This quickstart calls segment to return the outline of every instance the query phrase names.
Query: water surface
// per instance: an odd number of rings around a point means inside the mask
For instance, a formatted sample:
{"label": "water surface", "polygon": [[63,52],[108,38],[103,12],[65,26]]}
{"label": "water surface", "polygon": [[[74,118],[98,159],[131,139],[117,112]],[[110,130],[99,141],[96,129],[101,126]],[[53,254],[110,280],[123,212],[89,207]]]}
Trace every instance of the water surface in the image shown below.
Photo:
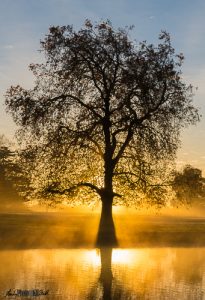
{"label": "water surface", "polygon": [[[3,295],[5,291],[11,288],[18,289],[49,289],[49,296],[41,296],[41,298],[56,300],[59,299],[124,299],[171,299],[190,300],[205,299],[205,248],[143,248],[139,249],[112,249],[112,276],[110,276],[109,263],[109,250],[89,249],[53,249],[13,250],[0,251],[0,260],[1,264],[0,275],[0,283],[1,299],[5,299]],[[102,251],[108,256],[104,266],[101,265],[101,259]]]}
{"label": "water surface", "polygon": [[[57,219],[51,216],[44,215],[32,216],[23,216],[5,215],[0,217],[0,299],[4,299],[5,292],[10,289],[19,289],[26,290],[38,289],[49,290],[49,296],[34,297],[35,299],[60,300],[78,300],[91,299],[118,300],[122,299],[171,300],[205,300],[205,265],[204,220],[174,220],[166,221],[159,218],[149,219],[149,222],[139,219],[138,223],[129,227],[123,219],[124,227],[117,227],[120,242],[118,249],[105,248],[99,249],[94,248],[94,241],[98,223],[91,218],[86,218],[84,224],[82,215],[68,219],[61,217]],[[32,299],[27,297],[21,299]],[[131,241],[127,237],[132,237]],[[93,227],[94,231],[89,230]]]}

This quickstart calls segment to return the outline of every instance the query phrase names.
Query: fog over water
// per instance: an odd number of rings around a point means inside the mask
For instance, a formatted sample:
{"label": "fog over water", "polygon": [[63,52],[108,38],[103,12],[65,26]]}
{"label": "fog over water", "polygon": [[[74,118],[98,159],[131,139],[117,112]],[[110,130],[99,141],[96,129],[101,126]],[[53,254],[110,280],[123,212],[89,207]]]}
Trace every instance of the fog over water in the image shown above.
{"label": "fog over water", "polygon": [[186,216],[174,216],[163,213],[159,214],[141,214],[131,210],[123,210],[117,209],[114,214],[114,218],[119,246],[118,248],[96,248],[95,244],[99,221],[99,213],[95,211],[73,210],[66,212],[38,212],[0,213],[0,299],[4,299],[5,292],[11,289],[31,290],[36,289],[49,290],[49,296],[40,296],[50,300],[63,299],[145,299],[178,299],[190,300],[205,299],[205,219],[201,216],[194,216],[188,210]]}

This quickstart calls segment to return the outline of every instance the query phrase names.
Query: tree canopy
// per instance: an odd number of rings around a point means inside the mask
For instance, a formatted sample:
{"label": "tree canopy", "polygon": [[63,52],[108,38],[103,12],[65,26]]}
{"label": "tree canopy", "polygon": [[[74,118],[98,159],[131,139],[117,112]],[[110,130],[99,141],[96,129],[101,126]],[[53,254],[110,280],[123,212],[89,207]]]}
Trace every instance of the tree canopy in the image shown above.
{"label": "tree canopy", "polygon": [[[6,98],[7,109],[12,115],[19,128],[19,135],[23,146],[27,151],[27,157],[32,157],[34,186],[38,190],[66,195],[69,200],[77,193],[78,199],[91,202],[95,195],[101,198],[103,204],[113,203],[113,198],[124,203],[133,205],[148,198],[151,203],[163,205],[164,201],[162,195],[164,191],[163,183],[166,177],[167,163],[174,160],[179,143],[180,129],[190,124],[195,124],[199,119],[198,112],[192,102],[193,97],[192,86],[184,83],[182,78],[181,67],[184,58],[182,54],[176,54],[171,44],[169,33],[161,32],[158,45],[149,44],[145,41],[138,43],[129,38],[130,28],[120,28],[115,30],[109,21],[93,24],[87,19],[84,27],[77,32],[72,26],[51,26],[49,32],[41,43],[41,50],[45,55],[46,63],[38,64],[31,64],[30,69],[35,77],[34,87],[30,89],[25,89],[18,85],[12,87],[7,91]],[[93,191],[93,198],[89,195]]]}
{"label": "tree canopy", "polygon": [[197,203],[199,204],[203,199],[204,201],[205,193],[205,179],[202,175],[202,171],[189,165],[186,165],[181,172],[179,171],[174,172],[173,189],[175,191],[177,199],[182,203],[189,204]]}

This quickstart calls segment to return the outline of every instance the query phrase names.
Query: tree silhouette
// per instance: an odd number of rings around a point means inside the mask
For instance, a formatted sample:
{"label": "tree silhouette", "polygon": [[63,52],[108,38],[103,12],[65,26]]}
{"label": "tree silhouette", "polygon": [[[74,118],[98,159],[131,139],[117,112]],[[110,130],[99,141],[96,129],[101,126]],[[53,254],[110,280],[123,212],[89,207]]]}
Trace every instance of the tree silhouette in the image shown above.
{"label": "tree silhouette", "polygon": [[188,124],[195,124],[199,118],[197,110],[192,104],[192,87],[185,84],[181,78],[181,65],[183,61],[183,54],[176,55],[170,41],[169,33],[162,32],[159,37],[159,44],[155,46],[144,41],[138,44],[129,38],[131,28],[119,29],[115,30],[109,21],[93,24],[87,19],[84,27],[78,31],[74,30],[72,26],[50,27],[49,33],[41,43],[41,51],[45,53],[46,62],[41,64],[31,64],[30,68],[36,78],[34,88],[27,90],[19,86],[13,86],[6,93],[6,105],[20,129],[22,143],[34,154],[37,173],[49,179],[38,181],[37,188],[51,194],[61,194],[71,198],[77,193],[78,198],[89,203],[92,199],[91,192],[102,200],[102,218],[110,221],[106,223],[112,224],[112,209],[113,201],[121,201],[125,203],[137,203],[142,194],[146,194],[152,203],[163,205],[160,195],[164,192],[160,184],[162,178],[155,176],[160,166],[164,161],[173,160],[178,146],[180,129]]}
{"label": "tree silhouette", "polygon": [[11,149],[10,144],[4,136],[0,136],[0,207],[6,209],[11,208],[16,205],[17,206],[21,206],[26,197],[27,193],[29,193],[29,181],[28,177],[25,177],[25,174],[18,160],[18,153]]}
{"label": "tree silhouette", "polygon": [[13,197],[17,196],[17,194],[13,187],[12,181],[9,178],[9,174],[12,167],[12,164],[11,159],[13,156],[13,154],[7,146],[0,146],[0,194],[1,204],[6,202],[9,198],[10,201]]}
{"label": "tree silhouette", "polygon": [[173,187],[174,192],[175,190],[177,200],[181,201],[180,202],[188,204],[199,203],[201,199],[205,198],[205,179],[202,175],[202,171],[189,165],[186,165],[181,172],[179,171],[174,172]]}

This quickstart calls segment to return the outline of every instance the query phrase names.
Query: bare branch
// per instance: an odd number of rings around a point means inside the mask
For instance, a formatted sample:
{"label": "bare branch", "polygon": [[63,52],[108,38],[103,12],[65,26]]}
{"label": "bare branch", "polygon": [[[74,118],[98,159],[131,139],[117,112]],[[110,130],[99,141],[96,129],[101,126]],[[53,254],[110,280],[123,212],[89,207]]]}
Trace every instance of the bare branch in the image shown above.
{"label": "bare branch", "polygon": [[57,194],[62,195],[71,193],[73,190],[83,187],[87,187],[94,191],[99,195],[101,195],[102,191],[102,190],[93,184],[92,183],[84,182],[79,182],[79,183],[74,185],[69,188],[60,190],[60,189],[53,188],[51,185],[51,187],[47,187],[45,190],[46,193]]}

